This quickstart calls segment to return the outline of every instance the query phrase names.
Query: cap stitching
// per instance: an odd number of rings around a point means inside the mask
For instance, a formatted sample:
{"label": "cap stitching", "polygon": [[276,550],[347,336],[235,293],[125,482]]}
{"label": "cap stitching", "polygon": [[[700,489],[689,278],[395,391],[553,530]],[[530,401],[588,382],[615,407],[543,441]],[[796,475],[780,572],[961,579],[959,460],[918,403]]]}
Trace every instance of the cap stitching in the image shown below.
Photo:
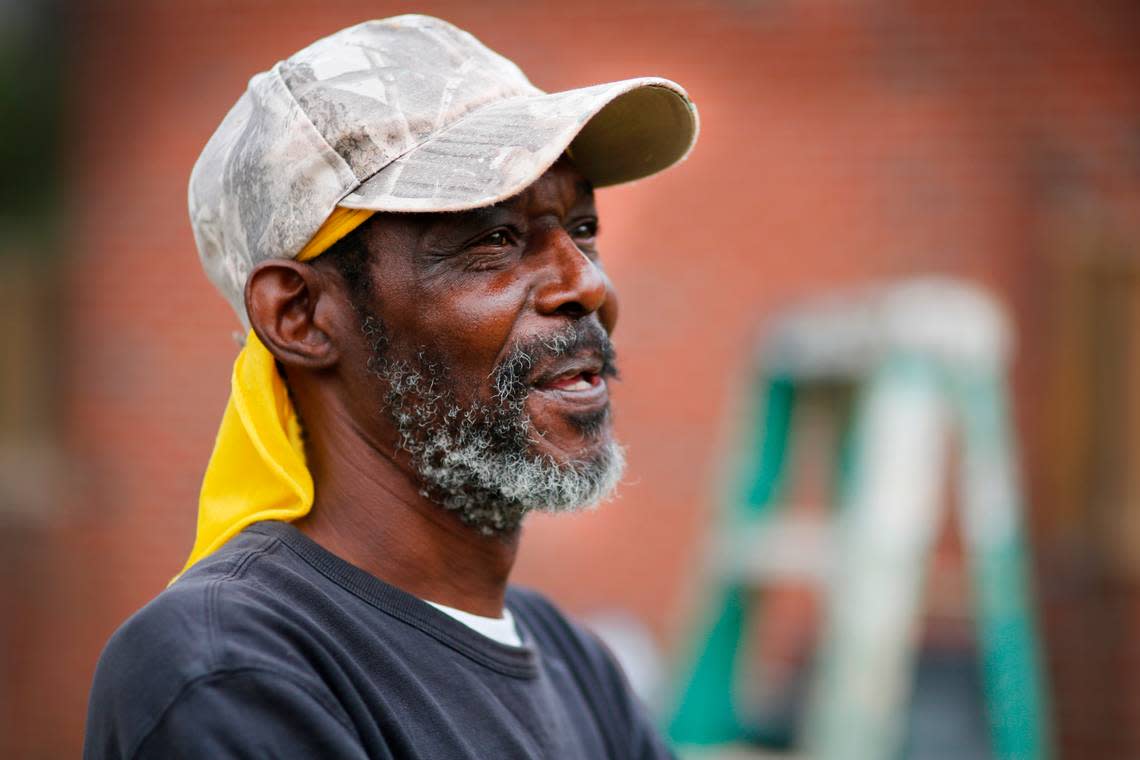
{"label": "cap stitching", "polygon": [[357,187],[362,181],[357,176],[351,166],[329,142],[321,130],[314,124],[303,106],[292,91],[285,79],[281,74],[280,69],[282,62],[278,62],[272,67],[271,71],[283,88],[298,111],[304,118],[312,130],[329,150],[340,161],[342,165],[357,182]]}

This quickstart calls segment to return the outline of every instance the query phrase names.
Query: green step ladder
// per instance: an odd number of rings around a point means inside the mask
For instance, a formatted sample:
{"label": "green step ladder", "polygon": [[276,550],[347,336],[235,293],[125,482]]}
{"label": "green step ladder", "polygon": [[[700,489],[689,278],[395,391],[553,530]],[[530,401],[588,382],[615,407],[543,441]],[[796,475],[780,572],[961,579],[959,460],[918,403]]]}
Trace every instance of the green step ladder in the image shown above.
{"label": "green step ladder", "polygon": [[[681,748],[727,744],[747,740],[750,728],[735,704],[734,685],[748,625],[755,621],[757,592],[773,579],[796,573],[814,578],[823,589],[823,627],[797,750],[816,760],[895,760],[901,754],[909,693],[912,688],[924,571],[944,514],[944,493],[952,441],[959,440],[958,515],[969,564],[991,752],[996,760],[1049,760],[1047,705],[1028,581],[1015,444],[1009,418],[1005,380],[1010,344],[1008,323],[992,297],[954,279],[913,280],[795,309],[778,320],[759,353],[755,431],[714,559],[717,569],[706,624],[667,731]],[[788,512],[782,505],[795,414],[806,395],[819,388],[845,388],[853,402],[839,421],[836,507],[811,541],[790,541]]]}

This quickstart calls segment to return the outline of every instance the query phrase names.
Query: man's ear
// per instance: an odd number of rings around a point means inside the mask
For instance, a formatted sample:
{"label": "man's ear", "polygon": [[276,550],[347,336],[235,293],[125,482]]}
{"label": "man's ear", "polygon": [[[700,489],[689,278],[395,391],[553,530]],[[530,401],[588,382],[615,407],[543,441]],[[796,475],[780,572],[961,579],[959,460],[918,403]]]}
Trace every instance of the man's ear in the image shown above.
{"label": "man's ear", "polygon": [[247,313],[254,332],[276,359],[285,365],[313,369],[324,369],[332,366],[338,361],[339,353],[332,337],[337,309],[335,289],[329,289],[325,276],[313,266],[287,259],[271,259],[257,264],[247,280],[244,294]]}

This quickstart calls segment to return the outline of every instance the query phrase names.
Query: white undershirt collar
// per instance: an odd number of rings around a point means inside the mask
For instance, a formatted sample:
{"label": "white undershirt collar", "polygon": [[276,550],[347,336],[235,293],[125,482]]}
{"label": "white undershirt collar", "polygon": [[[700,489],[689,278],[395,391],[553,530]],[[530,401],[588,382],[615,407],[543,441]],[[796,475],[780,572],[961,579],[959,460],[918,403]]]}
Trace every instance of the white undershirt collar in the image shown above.
{"label": "white undershirt collar", "polygon": [[522,646],[522,641],[510,610],[504,607],[502,617],[496,618],[481,616],[434,602],[428,600],[424,600],[433,607],[448,615],[484,636],[504,645],[518,647]]}

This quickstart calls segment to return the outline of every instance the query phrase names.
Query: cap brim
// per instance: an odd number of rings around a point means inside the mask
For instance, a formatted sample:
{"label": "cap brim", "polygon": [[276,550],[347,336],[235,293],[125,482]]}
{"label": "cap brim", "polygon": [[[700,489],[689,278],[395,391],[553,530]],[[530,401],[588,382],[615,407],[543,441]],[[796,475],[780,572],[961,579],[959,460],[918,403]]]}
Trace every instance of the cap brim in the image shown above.
{"label": "cap brim", "polygon": [[557,93],[512,98],[479,108],[383,168],[342,199],[339,205],[349,208],[407,212],[460,211],[489,205],[516,195],[536,180],[568,149],[578,169],[597,187],[637,180],[665,169],[683,159],[694,145],[699,126],[696,110],[684,90],[677,84],[661,78],[638,78]]}

